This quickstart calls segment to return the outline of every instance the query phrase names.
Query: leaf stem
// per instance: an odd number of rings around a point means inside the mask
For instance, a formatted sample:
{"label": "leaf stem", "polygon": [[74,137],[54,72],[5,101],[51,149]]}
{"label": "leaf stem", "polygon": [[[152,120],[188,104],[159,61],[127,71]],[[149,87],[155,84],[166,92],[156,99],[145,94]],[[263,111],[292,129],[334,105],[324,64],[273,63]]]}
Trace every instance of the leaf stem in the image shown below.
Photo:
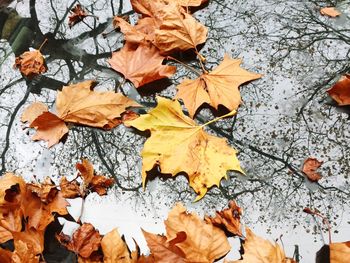
{"label": "leaf stem", "polygon": [[195,51],[197,55],[199,58],[200,65],[204,73],[206,74],[208,73],[204,66],[203,61],[207,60],[205,59],[206,58],[202,56],[198,51],[196,47],[195,46]]}
{"label": "leaf stem", "polygon": [[314,216],[317,216],[321,218],[323,223],[324,224],[326,225],[328,229],[328,233],[329,243],[330,244],[332,243],[331,238],[331,226],[327,217],[326,217],[317,211],[316,210],[312,210],[309,208],[305,208],[304,207],[303,212],[310,214]]}
{"label": "leaf stem", "polygon": [[198,76],[202,75],[202,73],[190,66],[180,61],[173,57],[169,56],[167,56],[166,59],[169,60],[173,60],[180,64],[189,69],[198,75]]}
{"label": "leaf stem", "polygon": [[214,119],[200,126],[202,129],[205,125],[206,126],[219,120],[223,118],[232,116],[236,114],[236,110],[234,110],[224,115]]}
{"label": "leaf stem", "polygon": [[38,49],[39,52],[41,49],[48,40],[46,37],[45,39]]}

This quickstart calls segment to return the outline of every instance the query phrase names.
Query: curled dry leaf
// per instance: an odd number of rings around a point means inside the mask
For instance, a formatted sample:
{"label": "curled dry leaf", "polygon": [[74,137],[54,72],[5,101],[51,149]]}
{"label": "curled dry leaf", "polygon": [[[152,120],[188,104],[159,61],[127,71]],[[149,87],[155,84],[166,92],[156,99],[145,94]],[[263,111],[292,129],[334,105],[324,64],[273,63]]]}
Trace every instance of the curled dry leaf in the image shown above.
{"label": "curled dry leaf", "polygon": [[190,49],[196,49],[197,45],[204,43],[206,41],[208,30],[205,26],[198,22],[195,18],[188,14],[182,9],[177,8],[175,3],[170,3],[164,7],[163,12],[163,22],[159,28],[160,29],[155,30],[155,38],[154,45],[160,50],[162,54],[169,54],[175,51],[184,51]]}
{"label": "curled dry leaf", "polygon": [[201,220],[196,214],[191,214],[187,213],[185,208],[181,204],[177,204],[168,214],[168,218],[165,222],[167,236],[167,240],[173,240],[178,237],[178,233],[183,231],[186,235],[186,239],[176,244],[176,246],[182,250],[186,257],[186,262],[212,262],[228,253],[231,248],[226,237],[226,236],[222,230]]}
{"label": "curled dry leaf", "polygon": [[111,91],[101,92],[92,91],[91,89],[95,84],[95,82],[90,80],[63,87],[62,91],[59,91],[57,96],[56,103],[58,117],[66,122],[70,122],[78,124],[87,125],[93,127],[109,129],[113,128],[116,119],[121,117],[121,114],[129,107],[139,107],[140,105],[119,93],[109,92]]}
{"label": "curled dry leaf", "polygon": [[43,113],[47,111],[48,111],[48,107],[44,104],[40,102],[35,102],[33,103],[27,107],[26,108],[23,112],[21,116],[21,121],[24,122],[28,122],[29,124],[29,125],[39,116]]}
{"label": "curled dry leaf", "polygon": [[50,147],[58,143],[67,132],[68,134],[68,128],[65,123],[64,121],[54,114],[50,112],[46,111],[37,117],[30,125],[30,127],[35,128],[37,131],[32,138],[34,140],[43,140],[48,142],[48,147]]}
{"label": "curled dry leaf", "polygon": [[246,228],[246,237],[243,245],[244,249],[243,259],[235,261],[227,262],[230,263],[251,263],[255,262],[264,263],[296,263],[294,260],[286,257],[284,252],[281,247],[277,244],[273,244],[270,242],[260,237],[255,235],[249,228]]}
{"label": "curled dry leaf", "polygon": [[177,86],[178,92],[176,96],[177,98],[181,98],[189,112],[190,116],[193,117],[198,109],[202,104],[207,103],[216,109],[218,109],[219,104],[224,106],[231,111],[237,109],[241,102],[241,98],[239,90],[239,86],[247,82],[260,78],[262,75],[250,72],[240,67],[242,60],[240,59],[232,59],[226,54],[221,64],[211,72],[203,74],[198,78],[194,80],[186,79]]}
{"label": "curled dry leaf", "polygon": [[31,79],[32,78],[47,71],[47,67],[46,67],[44,58],[40,51],[38,50],[32,50],[34,51],[29,51],[25,52],[18,57],[16,57],[15,64],[14,66],[20,70],[22,74]]}
{"label": "curled dry leaf", "polygon": [[348,242],[336,243],[332,243],[329,245],[330,253],[330,263],[349,263],[350,261],[350,241],[346,241]]}
{"label": "curled dry leaf", "polygon": [[322,177],[320,173],[316,171],[323,163],[322,161],[318,161],[316,158],[312,158],[308,157],[304,162],[302,170],[310,181],[312,182],[316,182],[319,181]]}
{"label": "curled dry leaf", "polygon": [[94,176],[94,170],[93,166],[87,159],[83,159],[82,162],[83,163],[77,163],[76,166],[79,172],[79,176],[82,178],[85,185],[88,186],[92,180]]}
{"label": "curled dry leaf", "polygon": [[330,96],[341,106],[350,105],[350,74],[345,74],[347,75],[342,76],[340,80],[328,90],[327,91],[329,95]]}
{"label": "curled dry leaf", "polygon": [[143,186],[145,186],[148,171],[152,170],[154,166],[158,165],[162,173],[174,176],[181,172],[187,173],[190,185],[198,195],[196,201],[204,196],[209,188],[215,185],[218,187],[222,178],[227,178],[227,170],[234,170],[243,173],[236,155],[236,150],[228,146],[227,141],[223,139],[208,134],[203,130],[203,126],[197,126],[193,120],[183,114],[181,107],[178,101],[174,101],[164,98],[158,97],[158,105],[147,114],[141,116],[137,119],[126,123],[142,131],[151,130],[151,135],[145,143],[142,153],[143,162],[142,171],[142,176]]}
{"label": "curled dry leaf", "polygon": [[81,190],[80,185],[76,180],[70,181],[69,182],[65,176],[63,176],[60,181],[60,191],[65,198],[74,198],[82,196],[82,188]]}
{"label": "curled dry leaf", "polygon": [[99,175],[95,175],[92,180],[90,184],[90,188],[92,192],[95,192],[101,196],[107,194],[107,188],[111,187],[114,183],[115,182],[114,179]]}
{"label": "curled dry leaf", "polygon": [[42,202],[46,204],[52,202],[53,200],[56,196],[58,192],[58,190],[50,178],[47,177],[44,181],[43,183],[31,183],[27,184],[27,190],[31,191],[31,192],[36,194],[40,199]]}
{"label": "curled dry leaf", "polygon": [[68,24],[70,28],[72,27],[83,20],[88,14],[83,7],[79,4],[78,4],[73,8],[72,7],[71,12],[72,14],[67,18],[69,19]]}
{"label": "curled dry leaf", "polygon": [[242,210],[237,204],[235,201],[231,200],[229,203],[229,208],[227,208],[221,211],[217,211],[215,217],[210,217],[206,216],[204,221],[211,223],[215,226],[220,228],[227,232],[228,232],[234,235],[242,236],[241,228],[242,226],[240,220],[240,218],[242,214]]}
{"label": "curled dry leaf", "polygon": [[91,254],[99,249],[101,242],[102,238],[97,230],[89,223],[84,223],[81,227],[76,230],[71,238],[63,234],[57,235],[58,240],[65,246],[70,250],[78,254],[84,258],[89,258]]}
{"label": "curled dry leaf", "polygon": [[172,66],[162,65],[164,57],[160,55],[158,50],[154,46],[146,45],[139,45],[136,50],[132,49],[130,45],[125,45],[121,50],[117,52],[113,52],[112,57],[109,61],[112,68],[117,71],[124,75],[124,77],[132,82],[136,88],[159,79],[166,78],[172,76],[176,71],[176,67]]}
{"label": "curled dry leaf", "polygon": [[178,263],[185,262],[186,256],[180,248],[175,245],[182,242],[187,238],[186,233],[182,231],[177,233],[175,239],[168,241],[165,236],[157,235],[142,230],[144,236],[147,242],[148,247],[150,248],[151,254],[153,257],[155,262],[163,263],[170,262],[176,262]]}
{"label": "curled dry leaf", "polygon": [[331,17],[333,18],[341,15],[341,13],[333,7],[324,7],[326,8],[321,8],[320,11],[321,14],[326,16]]}

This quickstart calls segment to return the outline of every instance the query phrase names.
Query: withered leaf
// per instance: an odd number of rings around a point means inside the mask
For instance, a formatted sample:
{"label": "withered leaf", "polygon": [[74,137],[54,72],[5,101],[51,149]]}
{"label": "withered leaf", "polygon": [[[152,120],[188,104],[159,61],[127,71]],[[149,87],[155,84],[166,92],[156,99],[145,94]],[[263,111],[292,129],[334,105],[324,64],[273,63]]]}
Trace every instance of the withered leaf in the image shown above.
{"label": "withered leaf", "polygon": [[95,127],[109,129],[113,128],[115,119],[120,118],[122,113],[129,107],[139,107],[140,105],[119,93],[109,92],[111,91],[101,92],[92,91],[91,89],[95,84],[95,82],[89,80],[63,87],[62,91],[59,91],[57,96],[56,103],[58,113],[58,117],[65,121]]}
{"label": "withered leaf", "polygon": [[114,263],[118,262],[125,263],[129,263],[133,262],[129,251],[128,248],[122,239],[117,230],[118,229],[113,229],[113,230],[106,234],[103,238],[101,242],[101,245],[104,256],[104,263]]}
{"label": "withered leaf", "polygon": [[321,174],[316,170],[324,163],[322,161],[318,161],[316,158],[312,158],[308,157],[304,162],[302,170],[310,181],[312,182],[316,182],[320,180],[322,178]]}
{"label": "withered leaf", "polygon": [[165,222],[167,237],[168,240],[172,240],[177,237],[178,233],[182,231],[186,233],[186,239],[183,241],[176,244],[176,246],[182,250],[186,257],[186,262],[212,262],[228,253],[231,248],[223,231],[216,227],[203,221],[195,214],[191,214],[187,213],[185,208],[181,204],[177,204],[168,214],[168,218]]}
{"label": "withered leaf", "polygon": [[28,122],[29,124],[29,125],[39,116],[43,113],[47,111],[48,111],[48,107],[44,104],[40,102],[34,102],[26,108],[22,114],[21,119],[22,122]]}
{"label": "withered leaf", "polygon": [[25,52],[18,57],[16,57],[15,64],[14,66],[20,70],[22,74],[31,79],[32,78],[47,71],[47,69],[44,58],[40,51],[38,50],[32,50],[34,51],[29,51]]}
{"label": "withered leaf", "polygon": [[47,177],[42,183],[31,183],[27,184],[27,190],[32,191],[30,192],[36,193],[39,198],[40,198],[42,202],[46,204],[52,202],[52,201],[56,196],[58,192],[58,190],[55,185],[50,178]]}
{"label": "withered leaf", "polygon": [[[199,126],[191,119],[183,114],[181,107],[178,101],[174,101],[164,98],[158,97],[158,105],[147,114],[141,116],[137,119],[126,123],[142,131],[151,130],[151,137],[146,141],[141,154],[143,159],[142,176],[143,186],[145,186],[148,171],[152,170],[154,166],[158,165],[162,173],[169,174],[175,176],[181,172],[187,173],[190,185],[198,195],[196,200],[202,198],[211,187],[219,185],[222,178],[227,178],[227,170],[234,170],[243,173],[236,155],[236,150],[228,146],[227,140],[210,135],[203,130],[203,126]],[[231,112],[228,116],[235,112]]]}
{"label": "withered leaf", "polygon": [[65,134],[68,133],[68,128],[65,123],[64,121],[54,114],[50,112],[46,111],[37,117],[30,125],[30,127],[34,128],[37,130],[33,137],[31,138],[34,140],[43,140],[48,142],[48,147],[50,147],[58,143]]}
{"label": "withered leaf", "polygon": [[72,27],[83,20],[88,14],[84,8],[79,4],[78,4],[73,8],[72,7],[71,12],[72,14],[67,18],[69,19],[68,24],[70,28]]}
{"label": "withered leaf", "polygon": [[213,225],[218,227],[234,235],[241,236],[242,236],[241,228],[242,226],[240,220],[240,218],[242,214],[242,210],[237,204],[235,201],[231,200],[229,203],[229,208],[227,208],[221,211],[217,211],[215,217],[210,217],[206,216],[205,221],[213,224]]}
{"label": "withered leaf", "polygon": [[332,243],[329,245],[330,251],[330,263],[346,263],[350,262],[350,241],[345,241],[347,242],[336,243]]}
{"label": "withered leaf", "polygon": [[166,78],[171,76],[176,72],[176,67],[172,66],[162,65],[164,57],[159,54],[159,50],[153,46],[147,45],[139,45],[136,50],[132,49],[129,45],[125,45],[120,51],[112,53],[112,57],[109,61],[112,68],[117,71],[124,75],[124,77],[132,82],[136,88],[159,79]]}
{"label": "withered leaf", "polygon": [[239,90],[239,86],[247,82],[260,78],[261,74],[252,73],[240,67],[242,60],[240,59],[232,59],[226,54],[221,64],[211,72],[203,74],[198,78],[194,80],[186,79],[177,86],[178,92],[176,96],[177,98],[181,98],[189,112],[190,116],[193,117],[198,109],[203,103],[207,103],[216,109],[218,109],[219,104],[224,106],[231,111],[236,110],[241,103],[241,98]]}
{"label": "withered leaf", "polygon": [[350,105],[350,74],[345,74],[347,75],[342,76],[340,80],[328,90],[327,91],[330,96],[341,106]]}
{"label": "withered leaf", "polygon": [[333,7],[323,7],[325,8],[321,8],[320,11],[321,14],[326,16],[331,17],[333,18],[341,15],[341,13]]}
{"label": "withered leaf", "polygon": [[72,238],[67,240],[67,236],[63,234],[58,235],[57,237],[60,242],[70,250],[78,254],[84,258],[89,258],[91,254],[95,251],[97,251],[100,246],[102,238],[98,231],[94,228],[92,224],[88,223],[84,223],[81,227],[76,230],[73,235]]}
{"label": "withered leaf", "polygon": [[60,181],[60,191],[65,198],[75,198],[81,196],[82,196],[82,188],[81,190],[80,185],[76,180],[70,181],[69,182],[65,176],[63,176]]}

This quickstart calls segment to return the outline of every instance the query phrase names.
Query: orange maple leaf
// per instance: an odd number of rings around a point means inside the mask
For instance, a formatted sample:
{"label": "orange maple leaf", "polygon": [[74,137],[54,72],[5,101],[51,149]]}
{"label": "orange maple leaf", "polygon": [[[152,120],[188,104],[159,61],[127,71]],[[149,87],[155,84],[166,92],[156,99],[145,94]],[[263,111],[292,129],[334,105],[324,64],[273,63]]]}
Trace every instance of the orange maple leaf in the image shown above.
{"label": "orange maple leaf", "polygon": [[117,52],[113,52],[112,57],[109,61],[113,69],[123,74],[125,78],[129,80],[133,83],[136,88],[156,80],[172,76],[176,72],[176,67],[172,66],[162,65],[164,57],[160,55],[158,50],[154,46],[144,45],[139,45],[136,50],[132,49],[130,45],[125,45],[121,50]]}
{"label": "orange maple leaf", "polygon": [[319,181],[322,177],[320,173],[316,172],[316,171],[323,163],[322,161],[318,161],[316,158],[307,158],[304,162],[302,169],[306,176],[311,182],[315,182]]}
{"label": "orange maple leaf", "polygon": [[35,102],[33,103],[27,107],[26,107],[21,116],[21,121],[23,122],[27,122],[30,124],[39,116],[43,113],[47,111],[48,111],[48,106],[43,103],[39,102]]}
{"label": "orange maple leaf", "polygon": [[345,241],[347,242],[332,243],[329,245],[330,253],[330,263],[346,263],[350,262],[350,241]]}
{"label": "orange maple leaf", "polygon": [[30,79],[34,77],[47,71],[47,69],[44,58],[40,50],[32,50],[34,51],[29,51],[25,52],[18,57],[16,57],[15,63],[14,67],[18,68],[21,72],[23,74]]}
{"label": "orange maple leaf", "polygon": [[339,81],[332,86],[327,92],[340,106],[350,105],[350,74],[345,74],[347,75],[342,76]]}
{"label": "orange maple leaf", "polygon": [[194,80],[186,79],[180,84],[177,86],[178,92],[176,96],[177,98],[181,98],[189,112],[190,116],[193,117],[198,109],[203,103],[207,103],[216,109],[217,109],[220,104],[224,106],[231,111],[237,109],[241,102],[241,98],[239,90],[240,85],[252,80],[259,79],[262,75],[250,72],[240,67],[241,59],[232,59],[226,54],[223,61],[219,66],[209,73],[202,74],[200,77]]}

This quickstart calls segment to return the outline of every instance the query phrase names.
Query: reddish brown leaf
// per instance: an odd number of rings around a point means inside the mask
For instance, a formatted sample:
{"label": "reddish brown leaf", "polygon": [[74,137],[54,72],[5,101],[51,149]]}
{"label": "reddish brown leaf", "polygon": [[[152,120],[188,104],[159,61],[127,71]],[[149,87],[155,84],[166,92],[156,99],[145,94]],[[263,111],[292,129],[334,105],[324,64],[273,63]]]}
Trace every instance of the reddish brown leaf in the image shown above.
{"label": "reddish brown leaf", "polygon": [[52,202],[52,201],[56,196],[57,192],[58,194],[58,190],[56,187],[53,183],[51,179],[47,177],[44,181],[43,183],[34,183],[36,184],[31,183],[27,184],[27,190],[32,191],[30,192],[36,193],[39,198],[40,198],[42,202],[46,204]]}
{"label": "reddish brown leaf", "polygon": [[37,130],[36,134],[31,138],[34,140],[41,140],[48,141],[48,147],[50,147],[58,143],[61,138],[68,132],[68,129],[64,121],[58,117],[56,115],[49,112],[45,112],[40,115],[31,123],[30,127],[34,128]]}
{"label": "reddish brown leaf", "polygon": [[12,254],[14,253],[10,252],[12,251],[6,250],[0,247],[0,262],[3,263],[13,263],[12,259],[10,258],[12,258]]}
{"label": "reddish brown leaf", "polygon": [[96,192],[101,196],[106,194],[107,192],[107,188],[108,188],[114,184],[114,179],[99,175],[95,175],[90,183],[89,187],[92,192]]}
{"label": "reddish brown leaf", "polygon": [[70,181],[67,180],[65,176],[64,175],[61,179],[60,184],[60,191],[65,198],[75,198],[83,195],[80,187],[80,185],[76,180]]}
{"label": "reddish brown leaf", "polygon": [[219,227],[225,231],[227,231],[232,234],[235,235],[242,236],[240,218],[242,214],[242,208],[238,207],[236,202],[232,200],[232,201],[229,202],[229,208],[227,208],[221,211],[217,211],[215,216],[214,218],[210,217],[205,217],[206,221],[211,223],[215,226]]}
{"label": "reddish brown leaf", "polygon": [[26,108],[22,114],[21,119],[22,122],[29,122],[29,125],[39,116],[43,113],[47,111],[48,111],[48,107],[44,104],[40,102],[34,102]]}
{"label": "reddish brown leaf", "polygon": [[347,75],[342,76],[340,80],[328,90],[327,91],[330,96],[341,106],[350,105],[350,74],[345,74]]}
{"label": "reddish brown leaf", "polygon": [[94,176],[94,170],[93,166],[87,159],[83,159],[82,162],[83,163],[78,163],[77,162],[76,167],[79,171],[79,176],[81,176],[87,188],[88,184],[89,185],[92,180]]}
{"label": "reddish brown leaf", "polygon": [[125,45],[121,50],[117,52],[113,52],[112,57],[109,61],[112,68],[117,71],[124,75],[124,77],[132,82],[136,88],[159,79],[166,78],[171,76],[176,72],[176,67],[172,66],[162,65],[164,57],[160,55],[158,50],[154,46],[144,45],[139,45],[135,51],[130,45]]}
{"label": "reddish brown leaf", "polygon": [[32,50],[34,51],[29,51],[25,52],[18,57],[16,57],[15,64],[14,66],[20,70],[22,74],[29,78],[32,78],[47,71],[47,67],[46,67],[44,58],[40,51],[38,50]]}
{"label": "reddish brown leaf", "polygon": [[302,170],[305,173],[307,177],[311,182],[315,182],[319,181],[322,177],[320,173],[316,172],[316,170],[324,163],[321,161],[319,161],[315,158],[307,158],[304,162]]}
{"label": "reddish brown leaf", "polygon": [[75,231],[71,239],[63,234],[58,235],[57,237],[60,242],[70,250],[78,254],[84,258],[89,258],[91,254],[99,249],[101,242],[102,237],[96,229],[89,223],[84,223],[80,228]]}
{"label": "reddish brown leaf", "polygon": [[73,8],[72,7],[71,12],[72,14],[67,18],[69,19],[68,24],[70,28],[72,27],[83,20],[88,14],[83,7],[79,4],[78,4]]}

